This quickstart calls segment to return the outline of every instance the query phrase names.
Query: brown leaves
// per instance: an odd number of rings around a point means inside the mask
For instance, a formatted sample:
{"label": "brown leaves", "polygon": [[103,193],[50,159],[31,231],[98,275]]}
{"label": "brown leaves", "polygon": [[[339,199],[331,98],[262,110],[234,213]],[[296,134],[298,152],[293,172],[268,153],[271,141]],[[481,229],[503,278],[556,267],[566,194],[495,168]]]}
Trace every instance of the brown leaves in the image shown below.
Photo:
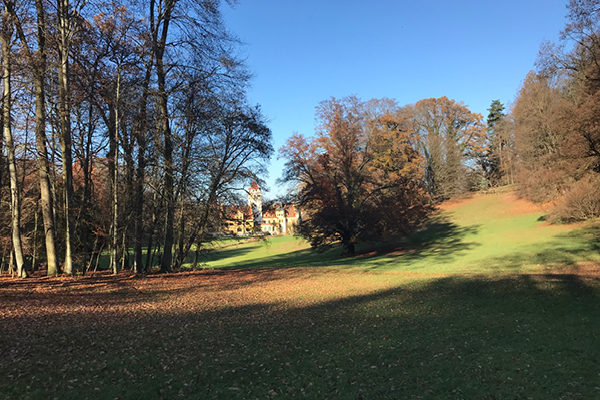
{"label": "brown leaves", "polygon": [[318,125],[315,138],[311,141],[299,135],[294,135],[280,152],[286,159],[286,179],[298,182],[299,202],[307,212],[299,231],[315,247],[323,248],[336,241],[341,241],[344,255],[354,254],[355,242],[399,233],[407,229],[426,212],[427,197],[422,189],[424,172],[422,159],[419,155],[414,138],[409,132],[407,118],[393,100],[372,100],[364,103],[352,95],[342,99],[334,98],[321,102],[317,108]]}

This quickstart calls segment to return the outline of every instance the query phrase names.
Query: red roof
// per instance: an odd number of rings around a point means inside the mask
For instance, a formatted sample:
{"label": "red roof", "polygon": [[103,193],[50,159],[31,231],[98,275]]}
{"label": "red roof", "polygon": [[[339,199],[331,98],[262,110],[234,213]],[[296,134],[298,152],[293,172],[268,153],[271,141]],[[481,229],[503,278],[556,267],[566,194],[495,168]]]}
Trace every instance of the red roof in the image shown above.
{"label": "red roof", "polygon": [[250,219],[252,216],[252,211],[250,207],[248,206],[228,206],[230,207],[226,207],[226,212],[225,214],[227,219],[236,219],[238,214],[236,213],[241,212],[245,220],[246,219]]}
{"label": "red roof", "polygon": [[[276,211],[280,210],[282,205],[278,204],[280,205],[274,204],[276,205],[272,205],[266,209],[263,210],[263,218],[276,218]],[[287,205],[283,205],[283,209],[285,210],[286,217],[289,218],[293,218],[297,217],[295,206],[293,204],[289,204]]]}
{"label": "red roof", "polygon": [[292,218],[296,217],[296,212],[295,208],[293,204],[288,204],[290,205],[285,205],[284,208],[288,217]]}
{"label": "red roof", "polygon": [[263,212],[263,218],[276,218],[275,212],[270,210],[268,211]]}
{"label": "red roof", "polygon": [[260,189],[255,180],[253,180],[252,185],[251,183],[250,189],[256,190],[260,190]]}

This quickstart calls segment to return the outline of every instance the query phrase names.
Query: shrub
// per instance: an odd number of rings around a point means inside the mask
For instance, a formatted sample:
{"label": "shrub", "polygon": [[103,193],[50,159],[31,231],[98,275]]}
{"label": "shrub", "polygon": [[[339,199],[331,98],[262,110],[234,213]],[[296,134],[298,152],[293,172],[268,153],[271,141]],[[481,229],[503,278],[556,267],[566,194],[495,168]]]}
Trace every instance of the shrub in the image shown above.
{"label": "shrub", "polygon": [[536,203],[544,203],[556,200],[570,189],[573,179],[568,176],[565,171],[559,168],[545,168],[536,170],[528,170],[522,169],[519,174],[518,179],[519,184],[518,195]]}
{"label": "shrub", "polygon": [[571,185],[570,189],[558,200],[557,204],[551,212],[550,217],[552,221],[565,223],[581,221],[592,219],[600,217],[600,176],[596,174],[590,174]]}

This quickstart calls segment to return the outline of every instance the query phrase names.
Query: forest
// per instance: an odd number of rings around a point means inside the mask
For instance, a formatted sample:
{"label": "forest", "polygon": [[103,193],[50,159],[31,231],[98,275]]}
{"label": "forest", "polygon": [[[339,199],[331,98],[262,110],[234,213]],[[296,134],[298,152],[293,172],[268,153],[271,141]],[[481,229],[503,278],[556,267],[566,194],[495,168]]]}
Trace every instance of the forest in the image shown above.
{"label": "forest", "polygon": [[[271,134],[259,107],[248,103],[245,92],[251,75],[236,54],[238,41],[223,24],[218,1],[153,1],[140,3],[51,1],[3,1],[2,20],[3,110],[2,207],[3,268],[7,263],[23,278],[29,269],[45,265],[48,275],[84,273],[103,250],[110,253],[110,270],[129,268],[139,274],[157,264],[164,273],[181,265],[193,246],[201,243],[219,213],[218,204],[234,201],[235,190],[260,173],[272,153]],[[148,248],[148,257],[141,256]]]}
{"label": "forest", "polygon": [[[260,181],[274,152],[270,127],[259,105],[249,104],[247,92],[252,76],[239,53],[240,41],[223,22],[220,0],[153,0],[146,2],[3,0],[0,37],[2,62],[2,156],[0,160],[0,269],[25,278],[31,271],[43,269],[49,276],[83,274],[96,267],[101,253],[108,252],[112,273],[126,269],[138,274],[179,270],[186,263],[196,266],[202,244],[210,240],[226,216],[222,207],[242,203],[251,180]],[[283,180],[296,184],[291,198],[308,212],[300,232],[316,248],[340,241],[346,254],[353,254],[355,244],[368,238],[407,233],[442,201],[501,186],[515,185],[520,196],[532,201],[552,205],[547,218],[556,224],[600,217],[600,116],[600,45],[598,4],[590,0],[570,2],[566,24],[558,43],[542,43],[535,70],[526,75],[512,105],[492,100],[487,117],[471,111],[463,102],[446,97],[424,99],[406,106],[388,98],[363,101],[354,96],[328,99],[316,106],[316,136],[293,135],[279,153],[287,162]]]}

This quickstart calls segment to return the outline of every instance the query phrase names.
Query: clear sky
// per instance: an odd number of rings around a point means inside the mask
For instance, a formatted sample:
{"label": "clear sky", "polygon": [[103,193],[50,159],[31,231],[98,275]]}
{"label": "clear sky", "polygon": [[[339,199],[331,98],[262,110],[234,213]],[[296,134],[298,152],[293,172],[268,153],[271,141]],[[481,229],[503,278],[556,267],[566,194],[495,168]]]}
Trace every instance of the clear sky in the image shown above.
{"label": "clear sky", "polygon": [[[540,45],[545,40],[556,41],[566,22],[566,0],[507,0],[500,2],[488,0],[453,1],[439,0],[242,0],[233,8],[223,6],[225,23],[245,44],[242,53],[255,76],[249,95],[250,102],[260,104],[273,132],[275,149],[279,149],[294,131],[311,137],[315,127],[314,112],[318,103],[331,97],[342,97],[353,94],[364,100],[386,97],[396,99],[400,105],[412,104],[425,98],[446,96],[462,102],[485,117],[492,100],[498,99],[505,104],[511,103],[528,71],[534,68]],[[262,193],[266,199],[284,193],[274,182],[280,176],[284,161],[276,159],[277,155],[272,160],[267,183],[271,191]]]}

